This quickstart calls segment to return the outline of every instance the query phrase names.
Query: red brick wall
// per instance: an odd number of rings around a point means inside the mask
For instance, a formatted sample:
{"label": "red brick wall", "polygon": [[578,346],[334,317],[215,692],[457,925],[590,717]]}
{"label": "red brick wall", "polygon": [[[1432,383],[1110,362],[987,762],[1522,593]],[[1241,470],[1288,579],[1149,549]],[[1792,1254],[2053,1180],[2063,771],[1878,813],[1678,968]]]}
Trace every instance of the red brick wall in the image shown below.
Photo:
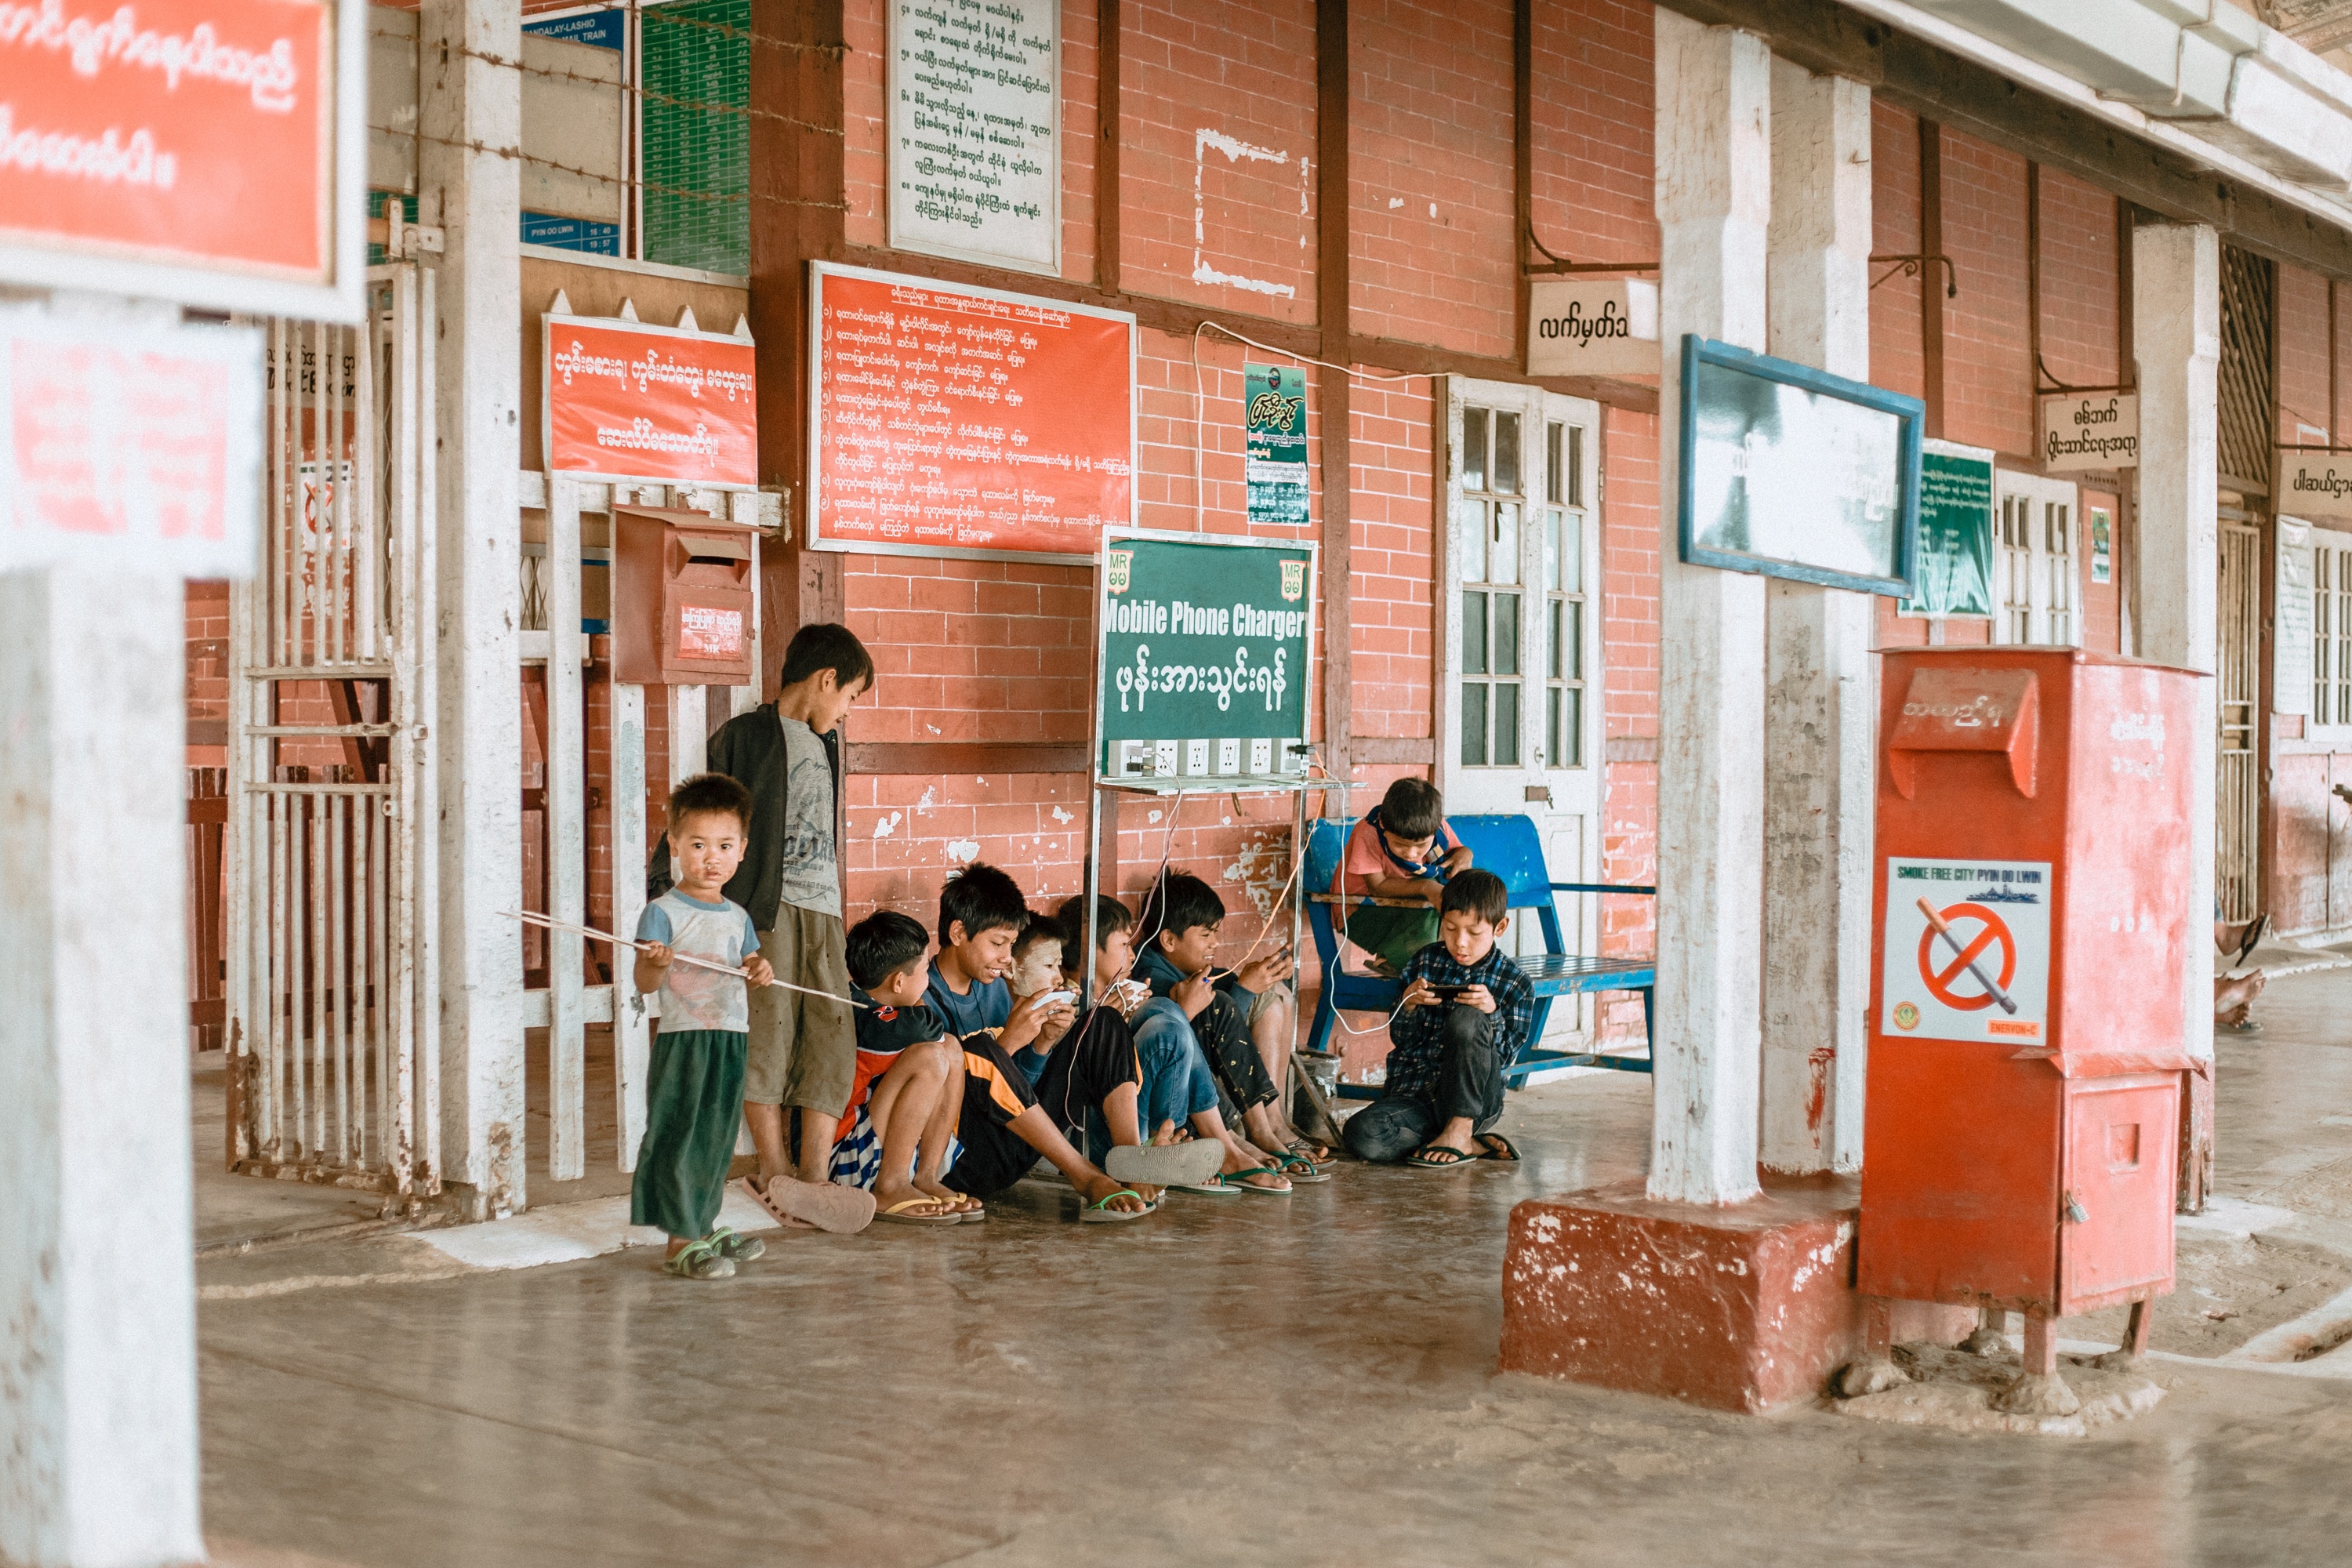
{"label": "red brick wall", "polygon": [[2326,441],[2329,423],[2328,288],[2325,279],[2298,268],[2281,264],[2275,268],[2277,292],[2277,439],[2284,443],[2321,443]]}
{"label": "red brick wall", "polygon": [[[1603,632],[1606,661],[1605,731],[1608,773],[1601,836],[1602,879],[1649,885],[1655,878],[1660,683],[1659,552],[1661,546],[1657,461],[1657,417],[1611,410],[1605,413],[1606,468],[1602,494]],[[1654,900],[1635,897],[1605,899],[1603,905],[1604,948],[1612,953],[1654,951],[1655,939]],[[1636,1032],[1643,1026],[1638,999],[1612,998],[1606,1005],[1610,1033]]]}
{"label": "red brick wall", "polygon": [[1371,736],[1417,737],[1431,735],[1434,561],[1432,533],[1436,478],[1432,447],[1433,405],[1429,378],[1358,381],[1352,394],[1351,603],[1351,733]]}
{"label": "red brick wall", "polygon": [[1350,91],[1351,306],[1359,331],[1503,358],[1516,353],[1517,269],[1514,259],[1513,10],[1507,0],[1461,0],[1443,5],[1403,0],[1360,0],[1350,7]]}
{"label": "red brick wall", "polygon": [[1313,0],[1243,4],[1234,0],[1129,0],[1121,12],[1121,268],[1127,289],[1307,324],[1316,321],[1317,243],[1312,162],[1318,133]]}
{"label": "red brick wall", "polygon": [[1653,197],[1654,159],[1653,6],[1623,0],[1574,0],[1536,7],[1534,17],[1530,191],[1536,233],[1552,251],[1580,260],[1656,260],[1660,243]]}
{"label": "red brick wall", "polygon": [[1957,267],[1959,294],[1945,300],[1945,438],[2020,456],[2034,451],[2032,357],[2025,325],[2029,307],[2025,160],[1947,129],[1942,133],[1943,248]]}
{"label": "red brick wall", "polygon": [[[1913,115],[1879,101],[1873,101],[1873,254],[1914,256],[1921,251],[1921,195],[1917,120]],[[1913,396],[1926,395],[1918,280],[1884,265],[1874,269],[1870,300],[1872,383]]]}
{"label": "red brick wall", "polygon": [[2116,198],[2058,171],[2044,168],[2040,173],[2041,310],[2042,354],[2050,374],[2068,385],[2113,385],[2122,379],[2119,365],[2119,331]]}

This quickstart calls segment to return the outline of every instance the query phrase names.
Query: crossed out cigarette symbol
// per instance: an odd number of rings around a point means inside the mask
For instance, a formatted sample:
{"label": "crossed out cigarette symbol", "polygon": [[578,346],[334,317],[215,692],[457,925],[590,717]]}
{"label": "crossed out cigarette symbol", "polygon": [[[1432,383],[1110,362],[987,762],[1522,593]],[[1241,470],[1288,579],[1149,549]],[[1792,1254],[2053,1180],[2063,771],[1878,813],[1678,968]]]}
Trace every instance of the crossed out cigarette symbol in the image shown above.
{"label": "crossed out cigarette symbol", "polygon": [[[2017,958],[2015,939],[1999,914],[1979,903],[1961,901],[1939,913],[1925,898],[1916,900],[1929,927],[1921,936],[1917,966],[1931,994],[1945,1005],[1958,1011],[1977,1011],[1997,1003],[2006,1013],[2014,1015],[2019,1009],[2005,989],[2014,980]],[[1952,985],[1964,971],[1985,987],[1982,994],[1963,995],[1954,993]],[[2000,967],[1997,982],[1978,961],[1996,942],[2000,949]],[[1969,918],[1982,922],[1982,928],[1964,943],[1948,922]],[[1938,967],[1935,945],[1939,936],[1954,956]]]}

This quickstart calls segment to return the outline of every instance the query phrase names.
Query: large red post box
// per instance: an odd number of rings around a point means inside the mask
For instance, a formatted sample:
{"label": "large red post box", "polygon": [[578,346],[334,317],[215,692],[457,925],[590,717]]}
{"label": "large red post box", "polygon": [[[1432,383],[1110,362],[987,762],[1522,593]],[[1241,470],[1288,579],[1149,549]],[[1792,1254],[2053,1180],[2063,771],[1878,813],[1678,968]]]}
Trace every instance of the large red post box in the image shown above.
{"label": "large red post box", "polygon": [[753,530],[691,510],[622,508],[616,510],[612,595],[614,677],[622,682],[654,685],[748,685],[753,681]]}
{"label": "large red post box", "polygon": [[[1884,657],[1875,843],[1876,932],[1857,1285],[1868,1296],[2023,1310],[2046,1348],[2049,1320],[2170,1290],[2176,1163],[2184,1083],[2182,966],[2210,938],[2207,911],[2189,910],[2182,892],[2189,867],[2195,674],[2074,649],[1979,647],[1888,651]],[[2134,1315],[2134,1340],[2144,1337],[2145,1307]]]}

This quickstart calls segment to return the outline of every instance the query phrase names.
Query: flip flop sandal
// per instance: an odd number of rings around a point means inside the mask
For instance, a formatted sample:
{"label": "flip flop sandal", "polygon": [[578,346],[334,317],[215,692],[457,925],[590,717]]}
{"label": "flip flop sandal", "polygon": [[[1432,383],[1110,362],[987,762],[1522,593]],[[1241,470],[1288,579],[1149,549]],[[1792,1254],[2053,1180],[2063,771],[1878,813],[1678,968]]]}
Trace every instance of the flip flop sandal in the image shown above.
{"label": "flip flop sandal", "polygon": [[663,1270],[671,1276],[698,1280],[711,1280],[730,1278],[736,1273],[734,1263],[721,1253],[709,1238],[695,1240],[662,1264]]}
{"label": "flip flop sandal", "polygon": [[1310,1184],[1328,1182],[1331,1178],[1329,1173],[1319,1169],[1305,1155],[1295,1153],[1286,1153],[1276,1157],[1274,1163],[1280,1167],[1280,1173],[1295,1184],[1305,1183]]}
{"label": "flip flop sandal", "polygon": [[1226,1184],[1222,1175],[1213,1175],[1208,1180],[1198,1183],[1179,1183],[1168,1184],[1168,1190],[1188,1192],[1216,1197],[1237,1196],[1240,1189],[1236,1186]]}
{"label": "flip flop sandal", "polygon": [[1121,1183],[1192,1189],[1214,1178],[1222,1163],[1223,1148],[1216,1142],[1196,1141],[1164,1145],[1115,1146],[1106,1155],[1103,1169],[1111,1178]]}
{"label": "flip flop sandal", "polygon": [[[953,1210],[938,1211],[938,1200],[926,1196],[907,1199],[877,1211],[875,1217],[881,1221],[928,1226],[941,1226],[958,1224],[962,1216]],[[919,1208],[929,1208],[938,1212],[919,1214],[908,1212]]]}
{"label": "flip flop sandal", "polygon": [[1141,1194],[1125,1187],[1100,1200],[1083,1205],[1078,1218],[1084,1223],[1119,1223],[1140,1219],[1155,1212],[1157,1205],[1147,1203],[1140,1210],[1114,1209],[1108,1206],[1114,1199],[1124,1196],[1140,1199]]}
{"label": "flip flop sandal", "polygon": [[1518,1163],[1521,1157],[1512,1142],[1499,1132],[1476,1133],[1475,1140],[1481,1147],[1475,1158],[1503,1163]]}
{"label": "flip flop sandal", "polygon": [[2232,963],[2232,967],[2242,966],[2266,932],[2270,919],[2266,913],[2259,913],[2249,925]]}
{"label": "flip flop sandal", "polygon": [[1453,1170],[1465,1168],[1475,1163],[1478,1157],[1464,1154],[1449,1147],[1432,1144],[1417,1149],[1402,1163],[1409,1168],[1426,1171]]}
{"label": "flip flop sandal", "polygon": [[704,1239],[727,1259],[735,1262],[748,1262],[762,1258],[766,1249],[764,1242],[757,1238],[745,1237],[727,1226],[722,1226],[716,1228]]}
{"label": "flip flop sandal", "polygon": [[1253,1184],[1248,1178],[1260,1175],[1283,1176],[1284,1173],[1277,1165],[1269,1164],[1249,1170],[1223,1174],[1220,1179],[1226,1190],[1273,1197],[1288,1197],[1293,1195],[1293,1188],[1287,1186],[1276,1188]]}
{"label": "flip flop sandal", "polygon": [[781,1224],[793,1228],[811,1226],[834,1234],[855,1234],[866,1228],[875,1217],[876,1203],[870,1191],[830,1182],[810,1183],[781,1175],[764,1190],[754,1176],[741,1179],[744,1190]]}

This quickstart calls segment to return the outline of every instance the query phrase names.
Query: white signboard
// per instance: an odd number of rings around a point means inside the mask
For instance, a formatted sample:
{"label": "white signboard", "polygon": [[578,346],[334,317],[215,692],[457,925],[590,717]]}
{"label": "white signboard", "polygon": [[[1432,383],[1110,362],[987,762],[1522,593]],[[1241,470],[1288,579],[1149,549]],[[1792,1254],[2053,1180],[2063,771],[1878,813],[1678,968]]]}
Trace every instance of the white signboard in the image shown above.
{"label": "white signboard", "polygon": [[2310,714],[2314,698],[2314,552],[2309,524],[2283,515],[2277,519],[2276,579],[2274,597],[2273,658],[2273,711],[2283,714]]}
{"label": "white signboard", "polygon": [[1526,372],[1530,374],[1657,378],[1661,370],[1656,284],[1638,279],[1581,281],[1538,280],[1531,283]]}
{"label": "white signboard", "polygon": [[2280,509],[2303,518],[2352,519],[2352,452],[2281,451],[2272,502]]}
{"label": "white signboard", "polygon": [[2048,471],[2116,470],[2137,467],[2139,417],[2137,394],[2105,394],[2043,398],[2042,405],[2042,464]]}
{"label": "white signboard", "polygon": [[263,438],[263,333],[257,328],[172,324],[143,319],[129,329],[121,317],[73,317],[28,310],[0,313],[0,572],[81,562],[200,578],[247,577],[257,567]]}
{"label": "white signboard", "polygon": [[1059,0],[889,0],[888,241],[894,247],[1050,274],[1060,271]]}
{"label": "white signboard", "polygon": [[1880,1033],[1886,1037],[2046,1045],[2052,881],[2048,862],[1926,860],[1888,858]]}

